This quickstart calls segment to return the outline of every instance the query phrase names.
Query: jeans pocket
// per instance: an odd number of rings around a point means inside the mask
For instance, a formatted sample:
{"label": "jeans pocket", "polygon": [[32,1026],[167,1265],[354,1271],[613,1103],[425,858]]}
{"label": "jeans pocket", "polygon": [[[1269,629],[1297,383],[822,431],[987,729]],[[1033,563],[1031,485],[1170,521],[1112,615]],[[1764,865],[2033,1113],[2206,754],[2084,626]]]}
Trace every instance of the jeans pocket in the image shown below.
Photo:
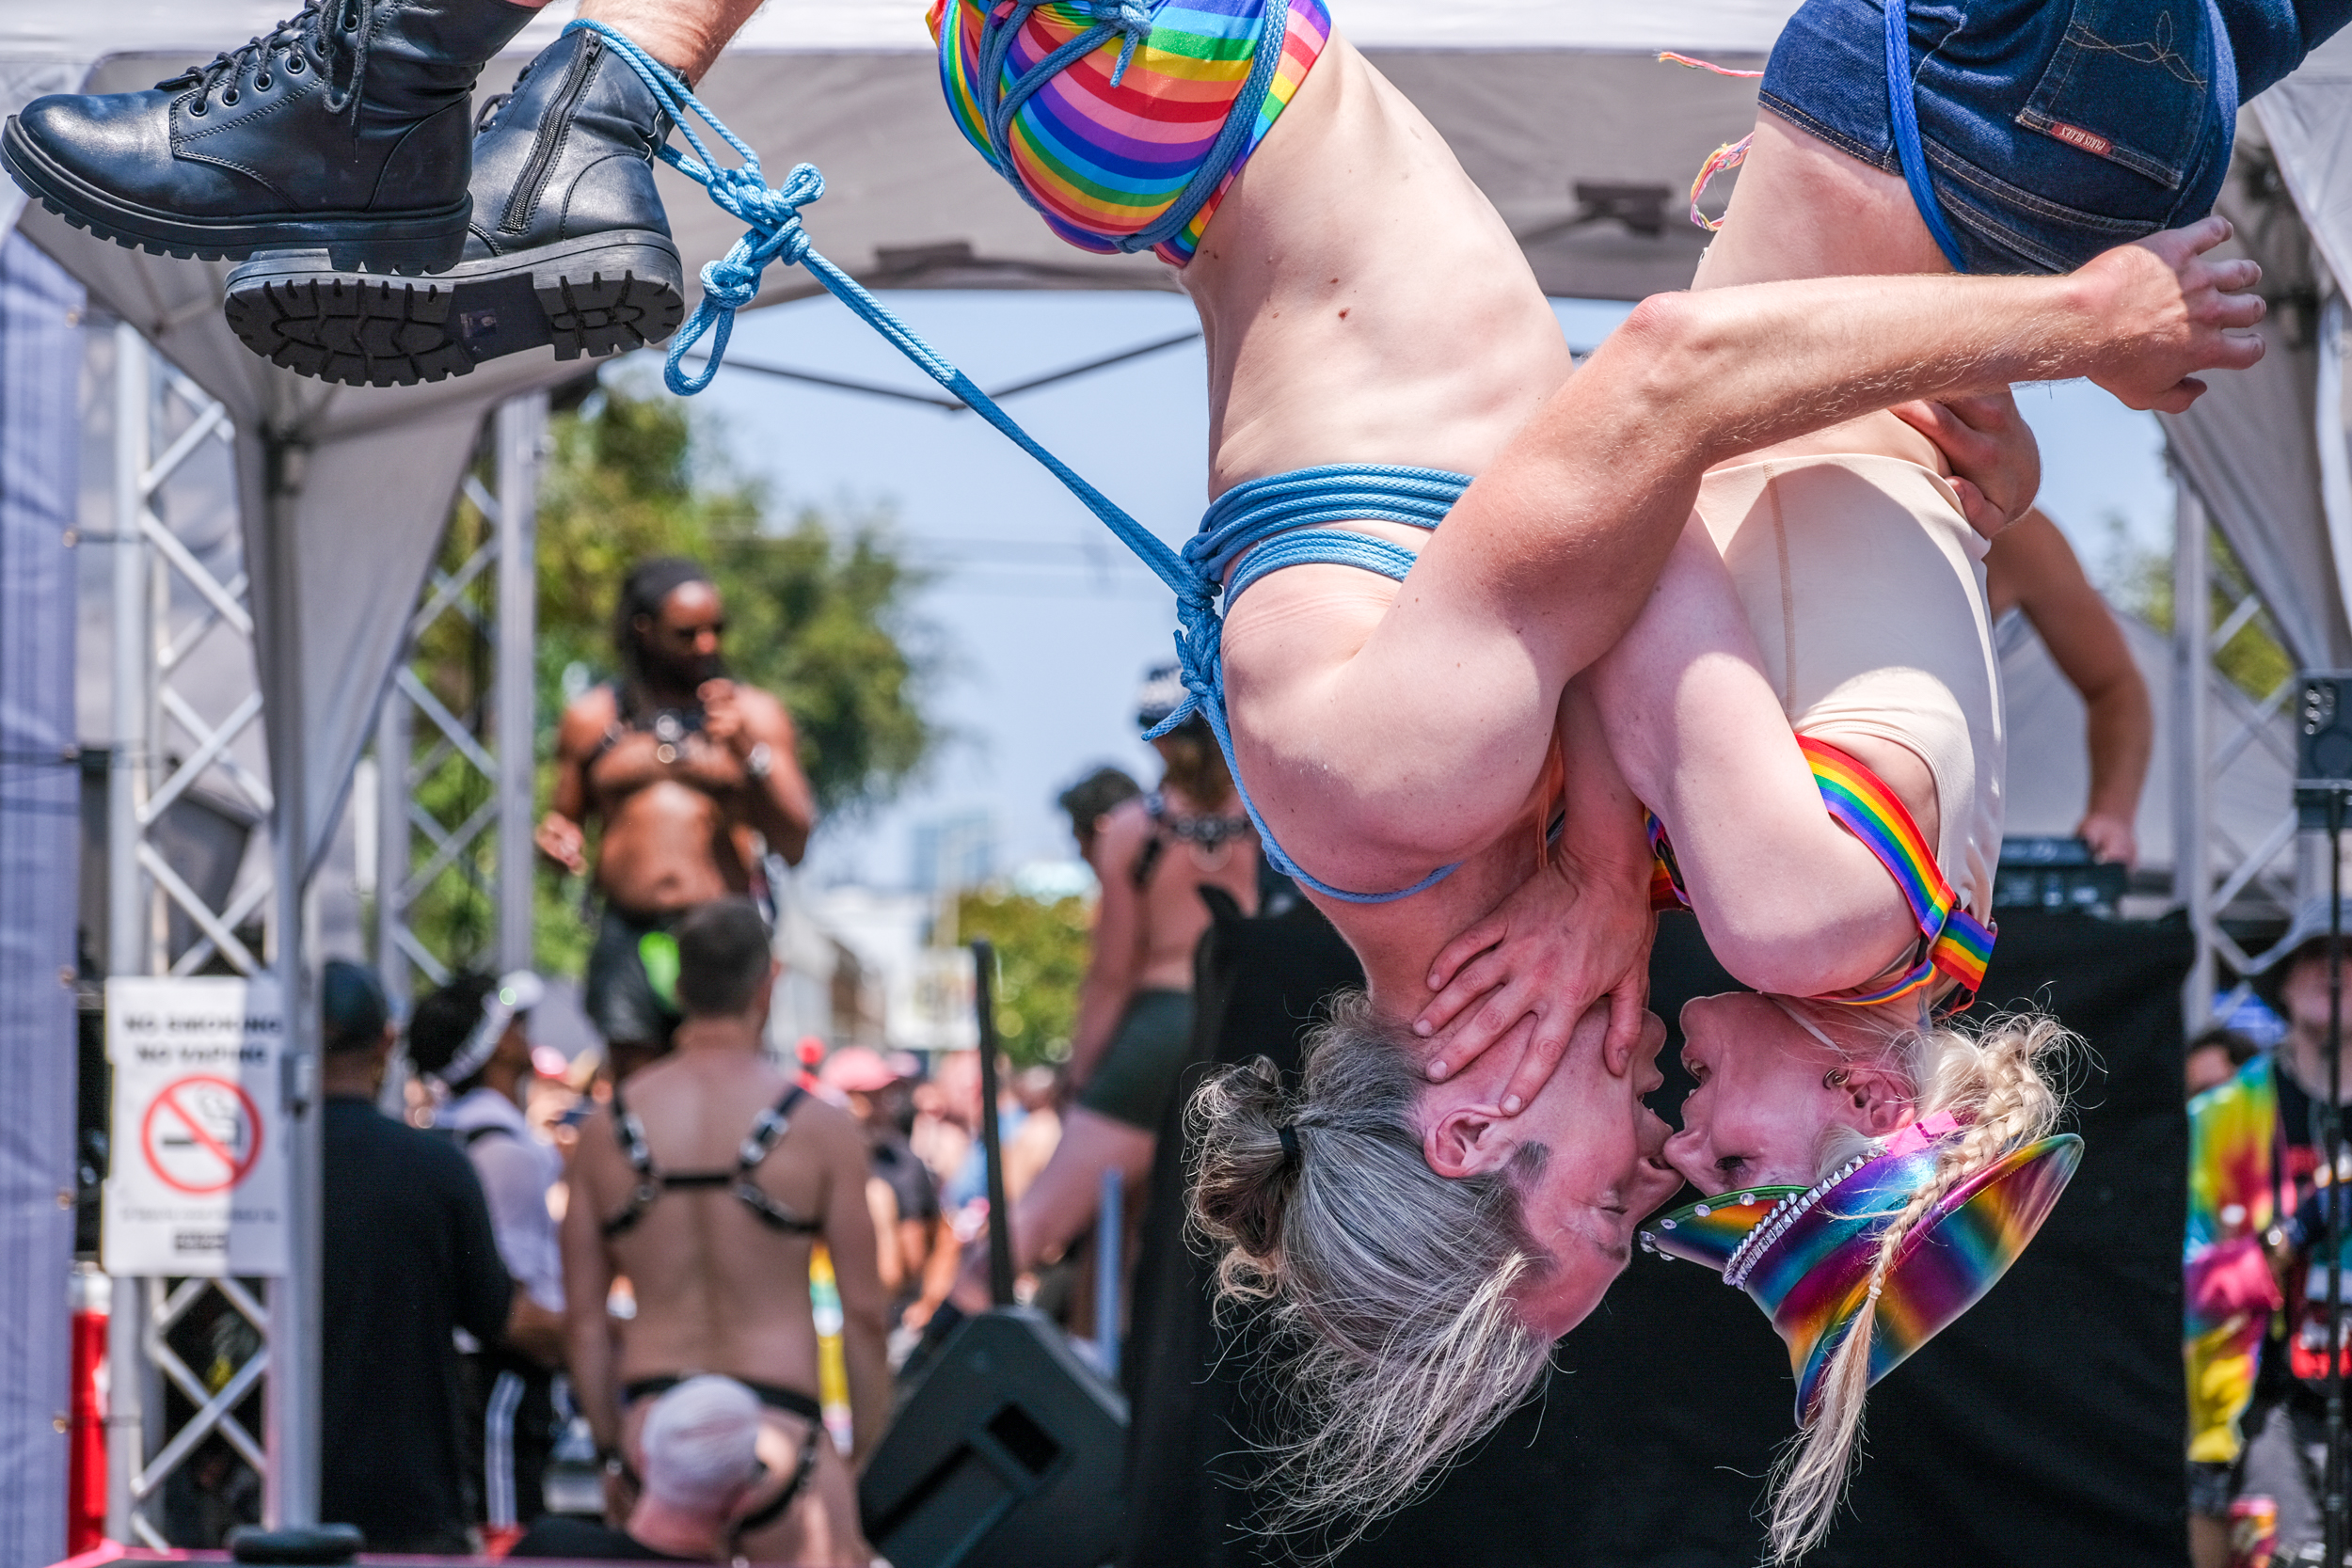
{"label": "jeans pocket", "polygon": [[2209,8],[2198,0],[2074,0],[2065,35],[2017,121],[2020,125],[2125,167],[2176,191],[2181,186],[2213,101]]}

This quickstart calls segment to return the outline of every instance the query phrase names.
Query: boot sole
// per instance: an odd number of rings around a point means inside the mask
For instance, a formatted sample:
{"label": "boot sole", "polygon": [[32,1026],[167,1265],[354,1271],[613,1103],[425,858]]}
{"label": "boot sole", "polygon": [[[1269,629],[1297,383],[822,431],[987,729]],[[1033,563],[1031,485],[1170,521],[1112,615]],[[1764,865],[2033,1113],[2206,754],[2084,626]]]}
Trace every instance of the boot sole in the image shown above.
{"label": "boot sole", "polygon": [[623,230],[563,242],[509,256],[467,262],[429,280],[408,281],[352,276],[318,254],[264,256],[240,266],[229,277],[225,313],[231,329],[255,354],[309,377],[349,386],[405,386],[466,374],[485,361],[551,343],[559,360],[608,356],[665,341],[683,320],[682,267],[675,245],[656,231]]}
{"label": "boot sole", "polygon": [[469,195],[450,208],[395,214],[329,212],[246,216],[231,220],[201,220],[123,202],[56,165],[24,131],[13,115],[0,131],[0,163],[29,196],[72,226],[132,249],[183,259],[241,261],[265,249],[323,248],[340,268],[383,274],[424,274],[449,270],[462,255],[471,206]]}

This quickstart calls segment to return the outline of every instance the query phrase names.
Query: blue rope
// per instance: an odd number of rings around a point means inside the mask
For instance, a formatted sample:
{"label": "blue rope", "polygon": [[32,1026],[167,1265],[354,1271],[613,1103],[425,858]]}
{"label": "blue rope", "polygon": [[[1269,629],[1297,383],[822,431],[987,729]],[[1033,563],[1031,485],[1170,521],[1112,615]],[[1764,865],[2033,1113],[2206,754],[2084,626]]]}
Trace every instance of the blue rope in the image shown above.
{"label": "blue rope", "polygon": [[1893,137],[1905,178],[1922,219],[1953,270],[1963,275],[1969,271],[1964,256],[1945,217],[1933,188],[1917,123],[1915,87],[1908,34],[1908,0],[1883,0],[1884,40]]}
{"label": "blue rope", "polygon": [[[1965,274],[1970,270],[1935,193],[1918,125],[1908,32],[1908,0],[1883,0],[1885,51],[1893,138],[1907,185],[1931,236],[1956,273]],[[2221,140],[2219,158],[2225,169],[2231,156],[2239,104],[2238,84],[2233,47],[2217,0],[2204,0],[2212,40],[2212,85]]]}
{"label": "blue rope", "polygon": [[[692,395],[707,388],[721,366],[736,311],[754,302],[762,270],[771,261],[802,266],[917,367],[1034,458],[1102,520],[1177,596],[1176,642],[1187,696],[1149,736],[1157,738],[1200,714],[1215,733],[1270,863],[1307,887],[1338,900],[1375,904],[1409,896],[1451,874],[1451,864],[1406,889],[1369,895],[1334,887],[1312,877],[1282,852],[1239,779],[1222,690],[1221,620],[1215,604],[1224,574],[1222,562],[1276,534],[1233,587],[1235,593],[1279,566],[1320,562],[1354,565],[1402,580],[1415,557],[1388,541],[1326,530],[1300,536],[1285,531],[1316,522],[1381,518],[1433,529],[1470,482],[1467,477],[1426,468],[1319,467],[1236,486],[1215,504],[1182,556],[1047,451],[980,388],[850,277],[813,249],[799,211],[823,196],[824,179],[812,165],[798,165],[780,188],[767,188],[758,157],[671,73],[623,35],[603,24],[577,19],[564,31],[594,31],[641,76],[694,150],[691,157],[664,144],[660,159],[705,187],[715,203],[748,225],[723,258],[703,268],[704,295],[670,348],[664,382],[675,394]],[[740,166],[720,166],[686,119],[691,111],[741,156]],[[707,334],[708,358],[697,377],[684,372],[683,357]],[[1104,15],[1116,0],[1096,0]]]}

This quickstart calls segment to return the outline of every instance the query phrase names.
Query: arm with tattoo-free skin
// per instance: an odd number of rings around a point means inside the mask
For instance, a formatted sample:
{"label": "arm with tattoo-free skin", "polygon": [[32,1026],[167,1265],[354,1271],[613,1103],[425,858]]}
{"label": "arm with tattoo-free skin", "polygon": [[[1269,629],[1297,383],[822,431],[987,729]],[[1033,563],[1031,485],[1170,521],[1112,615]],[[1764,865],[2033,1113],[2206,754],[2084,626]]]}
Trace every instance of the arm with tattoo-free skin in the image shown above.
{"label": "arm with tattoo-free skin", "polygon": [[[761,834],[771,849],[796,866],[804,855],[817,816],[813,792],[797,760],[797,736],[789,717],[780,702],[765,691],[723,678],[704,682],[697,693],[704,705],[704,734],[709,741],[728,752],[744,771],[742,783],[743,820]],[[754,770],[752,765],[764,747],[765,775]]]}
{"label": "arm with tattoo-free skin", "polygon": [[2153,725],[2150,693],[2112,611],[2090,580],[2065,537],[2046,515],[2035,509],[1995,541],[1986,559],[1988,602],[1995,619],[2011,608],[2021,609],[2040,635],[2053,660],[2085,703],[2090,781],[2085,815],[2075,831],[2099,860],[2131,865],[2137,861],[2135,820],[2153,750]]}
{"label": "arm with tattoo-free skin", "polygon": [[[1561,855],[1445,947],[1432,965],[1429,985],[1435,994],[1416,1022],[1416,1032],[1437,1040],[1426,1070],[1440,1080],[1503,1040],[1524,1038],[1528,1044],[1506,1092],[1506,1115],[1548,1079],[1578,1018],[1598,991],[1591,978],[1633,952],[1624,942],[1638,905],[1647,933],[1647,842],[1634,828],[1643,816],[1608,754],[1608,743],[1579,682],[1563,706],[1561,736],[1568,756],[1579,760],[1589,805],[1570,810]],[[1953,484],[1978,531],[1994,535],[2026,507],[2039,482],[2039,448],[2006,389],[1998,396],[1907,405],[1896,412],[1938,443],[1954,470]],[[1613,1043],[1639,1025],[1649,944],[1645,939],[1639,947],[1640,974],[1627,974],[1613,990]]]}
{"label": "arm with tattoo-free skin", "polygon": [[586,771],[618,713],[611,689],[598,687],[567,707],[558,724],[553,786],[548,808],[533,833],[536,850],[563,873],[579,877],[588,871],[584,825],[593,802]]}
{"label": "arm with tattoo-free skin", "polygon": [[890,1411],[891,1377],[887,1360],[888,1312],[877,1261],[877,1235],[866,1195],[871,1154],[864,1134],[846,1117],[837,1122],[809,1118],[803,1125],[823,1128],[825,1170],[824,1241],[831,1256],[843,1316],[842,1335],[853,1429],[852,1465],[862,1464],[879,1440]]}
{"label": "arm with tattoo-free skin", "polygon": [[1144,960],[1143,897],[1134,881],[1134,870],[1154,829],[1140,799],[1122,802],[1100,820],[1093,859],[1100,869],[1098,899],[1087,969],[1079,989],[1068,1074],[1072,1093],[1086,1086],[1137,989]]}

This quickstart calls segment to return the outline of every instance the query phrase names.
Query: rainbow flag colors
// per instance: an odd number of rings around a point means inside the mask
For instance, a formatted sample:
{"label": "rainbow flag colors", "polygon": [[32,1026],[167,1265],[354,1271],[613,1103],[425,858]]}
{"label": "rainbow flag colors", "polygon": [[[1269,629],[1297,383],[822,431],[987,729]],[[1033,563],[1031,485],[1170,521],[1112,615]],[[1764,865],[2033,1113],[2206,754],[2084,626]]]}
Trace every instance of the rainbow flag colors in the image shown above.
{"label": "rainbow flag colors", "polygon": [[[1291,0],[1268,86],[1257,103],[1240,102],[1252,75],[1270,9],[1263,0],[1170,0],[1151,9],[1151,33],[1134,42],[1098,18],[1092,6],[1059,1],[1032,7],[981,0],[934,0],[928,20],[939,47],[943,87],[957,123],[973,146],[1023,192],[1057,235],[1083,249],[1106,253],[1150,248],[1174,266],[1188,263],[1224,193],[1295,94],[1327,41],[1331,27],[1322,0]],[[1002,150],[991,137],[990,106],[1009,97],[1017,103]],[[1073,45],[1082,49],[1019,101],[1025,79]],[[1009,27],[1013,34],[993,73],[982,72],[993,32]],[[1238,144],[1218,145],[1230,119],[1251,117]]]}

